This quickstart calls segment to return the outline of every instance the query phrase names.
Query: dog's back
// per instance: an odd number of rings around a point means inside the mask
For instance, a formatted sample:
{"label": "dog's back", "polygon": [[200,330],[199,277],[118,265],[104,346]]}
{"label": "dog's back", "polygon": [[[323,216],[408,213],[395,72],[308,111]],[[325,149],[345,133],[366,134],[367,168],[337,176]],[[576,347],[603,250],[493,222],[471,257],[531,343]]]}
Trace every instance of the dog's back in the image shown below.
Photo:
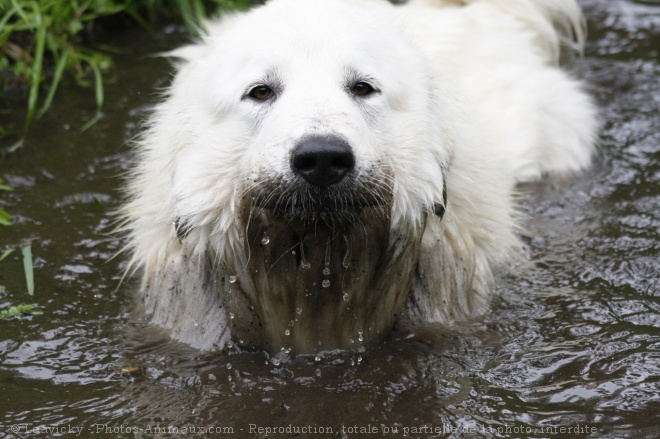
{"label": "dog's back", "polygon": [[[563,174],[581,170],[589,166],[594,152],[598,123],[595,107],[579,82],[559,66],[560,50],[579,49],[583,42],[582,18],[577,4],[571,0],[484,0],[461,1],[416,0],[403,12],[408,15],[409,33],[434,66],[439,90],[459,90],[450,123],[457,139],[446,185],[451,195],[442,225],[432,217],[428,222],[418,267],[420,273],[408,303],[409,315],[413,321],[432,321],[447,322],[483,308],[488,299],[493,268],[506,262],[520,252],[520,244],[515,232],[519,226],[513,196],[517,182],[539,179],[549,174]],[[434,13],[428,6],[441,8]]]}

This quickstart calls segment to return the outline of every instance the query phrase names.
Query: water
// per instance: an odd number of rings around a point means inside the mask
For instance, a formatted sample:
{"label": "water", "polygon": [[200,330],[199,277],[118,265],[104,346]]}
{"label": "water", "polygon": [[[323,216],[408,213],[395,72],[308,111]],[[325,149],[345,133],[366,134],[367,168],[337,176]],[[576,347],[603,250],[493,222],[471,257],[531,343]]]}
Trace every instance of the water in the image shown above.
{"label": "water", "polygon": [[[94,113],[93,95],[73,88],[62,89],[52,111],[33,127],[27,146],[0,163],[0,174],[15,190],[0,196],[3,207],[15,216],[16,225],[0,229],[0,250],[30,242],[35,259],[36,292],[33,298],[26,294],[19,251],[0,263],[0,281],[10,292],[0,299],[0,307],[31,302],[44,312],[28,320],[0,321],[0,437],[52,437],[38,428],[57,428],[58,436],[71,437],[82,427],[81,437],[159,437],[264,437],[268,427],[283,427],[283,433],[267,437],[295,437],[294,428],[311,428],[297,437],[468,437],[550,438],[555,437],[627,438],[660,438],[660,261],[660,62],[660,2],[587,0],[583,2],[590,25],[590,41],[577,73],[589,80],[602,109],[604,124],[600,157],[591,171],[566,181],[526,186],[527,237],[531,262],[498,277],[497,298],[487,316],[452,328],[425,327],[413,334],[396,333],[381,347],[361,353],[324,353],[315,358],[268,358],[262,353],[203,353],[172,343],[158,330],[128,322],[134,280],[117,287],[122,267],[121,258],[109,260],[121,247],[109,233],[112,210],[120,204],[118,175],[126,169],[129,160],[124,142],[138,132],[136,125],[155,95],[151,92],[169,81],[167,64],[146,54],[176,46],[184,39],[181,32],[161,31],[154,40],[130,31],[112,42],[131,51],[118,56],[117,82],[107,88],[103,119],[83,134],[78,130]],[[20,126],[23,115],[18,113],[4,124]]]}

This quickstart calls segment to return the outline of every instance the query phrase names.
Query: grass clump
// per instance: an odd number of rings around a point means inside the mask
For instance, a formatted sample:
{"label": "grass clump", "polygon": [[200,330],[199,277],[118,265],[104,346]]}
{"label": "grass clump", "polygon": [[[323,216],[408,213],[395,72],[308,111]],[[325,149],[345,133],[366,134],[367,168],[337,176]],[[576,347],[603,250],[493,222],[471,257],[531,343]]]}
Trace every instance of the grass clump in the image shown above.
{"label": "grass clump", "polygon": [[90,47],[88,40],[100,20],[112,17],[120,19],[130,18],[131,22],[141,25],[147,30],[151,30],[150,23],[160,14],[177,14],[195,35],[200,32],[199,22],[225,9],[246,8],[252,4],[252,0],[81,0],[77,1],[47,0],[0,0],[0,86],[5,94],[8,88],[19,90],[18,94],[26,94],[27,109],[24,131],[28,129],[32,121],[46,112],[52,104],[59,86],[65,75],[72,77],[79,86],[93,88],[97,110],[101,108],[104,101],[103,76],[113,65],[111,55],[101,50]]}
{"label": "grass clump", "polygon": [[36,309],[33,305],[27,304],[21,304],[4,309],[0,309],[0,320],[5,320],[15,318],[19,319],[31,317],[34,315],[39,315],[43,313]]}
{"label": "grass clump", "polygon": [[[19,319],[28,318],[34,315],[42,314],[42,312],[36,309],[33,305],[27,304],[19,304],[21,305],[12,306],[0,309],[0,320],[5,320],[14,318]],[[34,293],[33,265],[30,245],[26,246],[21,249],[23,253],[23,259],[27,285],[28,293],[32,296]],[[0,299],[4,299],[8,294],[6,287],[4,285],[0,285]],[[15,249],[11,248],[4,251],[0,256],[0,262],[12,253]]]}
{"label": "grass clump", "polygon": [[[51,0],[20,1],[16,0],[1,0],[3,13],[0,19],[0,42],[4,56],[0,61],[0,69],[13,73],[15,80],[24,81],[27,85],[27,114],[25,124],[26,130],[35,116],[43,114],[50,106],[65,72],[71,75],[79,85],[87,87],[93,82],[95,90],[97,108],[101,107],[103,103],[102,73],[112,65],[111,59],[99,51],[87,48],[79,44],[79,35],[88,25],[101,17],[122,12],[122,5],[111,2],[86,2]],[[46,80],[48,93],[38,109],[38,104],[42,85]]]}

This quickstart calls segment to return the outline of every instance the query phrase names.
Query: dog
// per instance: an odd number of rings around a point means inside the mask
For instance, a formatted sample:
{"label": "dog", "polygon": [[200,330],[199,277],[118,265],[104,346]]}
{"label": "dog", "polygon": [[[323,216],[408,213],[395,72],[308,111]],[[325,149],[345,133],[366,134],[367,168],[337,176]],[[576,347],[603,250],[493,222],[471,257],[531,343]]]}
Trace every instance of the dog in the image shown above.
{"label": "dog", "polygon": [[382,0],[272,0],[245,13],[229,14],[207,24],[207,35],[197,43],[172,51],[178,72],[136,143],[136,161],[128,179],[128,199],[120,213],[130,258],[129,271],[142,273],[141,298],[148,320],[169,330],[173,338],[203,350],[223,349],[230,345],[275,353],[307,354],[327,350],[362,350],[381,342],[396,324],[451,323],[486,310],[495,269],[521,255],[520,220],[514,197],[517,183],[587,169],[594,153],[598,121],[595,106],[579,81],[560,68],[558,61],[567,44],[583,41],[581,12],[573,0],[413,0],[399,7]]}

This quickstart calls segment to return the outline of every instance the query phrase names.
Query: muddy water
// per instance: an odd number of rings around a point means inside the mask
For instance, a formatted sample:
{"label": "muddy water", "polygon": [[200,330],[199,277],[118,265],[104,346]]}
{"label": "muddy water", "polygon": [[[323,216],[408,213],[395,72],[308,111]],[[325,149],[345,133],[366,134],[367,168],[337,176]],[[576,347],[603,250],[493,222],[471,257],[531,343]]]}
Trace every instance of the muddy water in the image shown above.
{"label": "muddy water", "polygon": [[[500,276],[493,308],[484,318],[451,328],[427,327],[412,335],[395,333],[382,347],[360,354],[333,354],[278,363],[259,353],[201,353],[171,342],[156,330],[129,322],[132,283],[125,283],[116,291],[122,259],[108,260],[121,246],[108,233],[112,210],[120,201],[118,175],[127,167],[128,155],[124,142],[137,132],[136,124],[154,97],[152,92],[170,79],[165,62],[145,55],[181,43],[183,34],[168,28],[153,39],[127,32],[114,43],[128,51],[118,56],[117,81],[108,87],[103,119],[83,134],[79,129],[94,113],[92,96],[76,89],[63,89],[52,112],[34,126],[26,147],[0,163],[0,175],[16,190],[1,194],[0,205],[15,215],[15,226],[0,229],[0,250],[30,242],[35,259],[36,292],[33,297],[26,295],[19,251],[0,263],[0,281],[10,292],[0,298],[0,307],[33,302],[44,314],[22,320],[0,321],[0,437],[53,437],[53,427],[60,437],[103,437],[265,437],[266,427],[284,427],[282,432],[267,437],[490,437],[531,438],[576,437],[607,438],[660,438],[660,230],[660,1],[588,0],[583,2],[590,25],[590,42],[577,73],[589,79],[604,116],[601,153],[593,170],[571,180],[529,185],[525,209],[532,218],[527,222],[530,262]],[[23,117],[18,113],[4,123],[19,125]]]}

